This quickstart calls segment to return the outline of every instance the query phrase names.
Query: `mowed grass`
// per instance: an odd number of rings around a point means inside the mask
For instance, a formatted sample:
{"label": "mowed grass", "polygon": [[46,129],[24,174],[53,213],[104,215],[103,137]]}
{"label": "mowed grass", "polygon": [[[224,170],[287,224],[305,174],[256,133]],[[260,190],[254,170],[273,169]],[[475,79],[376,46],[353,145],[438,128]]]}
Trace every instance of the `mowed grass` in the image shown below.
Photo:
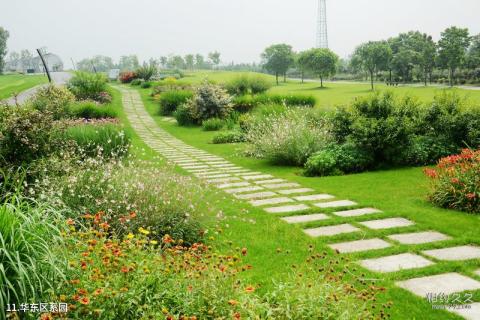
{"label": "mowed grass", "polygon": [[[314,96],[317,100],[317,107],[328,110],[332,109],[338,106],[348,105],[353,100],[357,97],[368,95],[372,93],[371,88],[369,83],[358,83],[326,82],[323,89],[320,87],[320,83],[316,81],[302,83],[296,80],[287,80],[287,84],[282,82],[277,86],[275,84],[269,91],[269,93],[276,94],[292,94],[309,95]],[[480,105],[480,90],[471,90],[456,88],[453,89],[435,86],[415,86],[401,85],[397,87],[389,87],[384,84],[375,84],[376,91],[390,91],[399,96],[403,96],[407,95],[418,98],[422,102],[428,102],[432,100],[435,95],[444,91],[455,92],[462,97],[471,103],[476,105]],[[236,77],[239,73],[224,71],[198,71],[187,75],[182,81],[186,81],[196,83],[200,83],[204,78],[220,83],[225,83]],[[270,78],[274,85],[274,76],[264,75]]]}
{"label": "mowed grass", "polygon": [[[173,135],[190,145],[220,156],[240,166],[274,175],[313,189],[317,192],[335,195],[339,199],[348,199],[356,201],[362,206],[370,206],[381,209],[383,213],[354,218],[339,218],[295,226],[284,223],[274,215],[269,215],[260,210],[238,201],[227,195],[216,201],[225,214],[233,219],[228,221],[230,226],[220,239],[231,240],[237,245],[244,245],[252,250],[250,260],[255,265],[252,280],[268,287],[269,279],[281,277],[287,272],[292,264],[300,264],[309,255],[305,248],[309,244],[313,244],[317,250],[325,250],[332,255],[336,254],[326,246],[331,243],[377,237],[384,239],[390,234],[418,231],[435,230],[451,236],[453,240],[414,246],[394,245],[390,248],[348,255],[351,259],[356,260],[409,252],[420,254],[422,250],[466,244],[480,245],[480,217],[456,211],[437,208],[427,202],[428,182],[422,172],[422,168],[404,168],[337,177],[313,178],[302,177],[300,168],[275,166],[265,161],[245,157],[242,153],[244,144],[216,145],[211,144],[211,139],[217,133],[203,131],[198,127],[183,127],[164,121],[158,115],[158,105],[149,97],[149,90],[141,90],[142,97],[148,111],[155,119],[157,124]],[[379,302],[395,301],[391,313],[393,319],[461,319],[451,313],[432,309],[431,305],[424,299],[415,296],[395,285],[395,281],[448,272],[459,272],[480,281],[480,277],[472,272],[480,268],[480,261],[473,260],[464,262],[439,262],[429,267],[385,274],[372,273],[359,267],[359,272],[364,272],[367,279],[377,279],[376,285],[384,285],[388,291],[381,295]],[[310,238],[302,232],[301,228],[343,223],[351,223],[360,228],[361,232],[326,238]],[[413,227],[376,231],[365,229],[357,222],[384,217],[404,217],[416,222]],[[475,291],[474,301],[480,301],[480,291]],[[274,254],[276,248],[282,248],[282,255]],[[312,210],[312,212],[330,212],[333,210]],[[248,219],[254,219],[255,223],[250,223]]]}
{"label": "mowed grass", "polygon": [[47,82],[47,77],[42,75],[28,75],[12,74],[10,75],[0,75],[0,100],[6,99],[12,97],[12,96],[21,92],[37,85],[42,84]]}

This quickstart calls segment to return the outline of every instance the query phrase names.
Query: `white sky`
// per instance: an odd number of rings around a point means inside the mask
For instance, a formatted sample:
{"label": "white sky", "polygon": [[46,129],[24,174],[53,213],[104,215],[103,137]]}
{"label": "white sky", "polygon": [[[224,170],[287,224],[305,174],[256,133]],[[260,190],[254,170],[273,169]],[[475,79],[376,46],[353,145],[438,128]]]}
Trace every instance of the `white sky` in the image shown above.
{"label": "white sky", "polygon": [[[70,58],[76,60],[97,54],[108,55],[116,60],[123,54],[137,54],[141,60],[168,54],[207,53],[214,50],[222,52],[222,62],[245,62],[258,61],[260,53],[268,45],[281,42],[290,43],[297,51],[315,46],[317,0],[111,0],[0,0],[0,25],[10,31],[11,35],[8,45],[11,50],[18,51],[25,48],[32,50],[43,46],[62,57],[67,67],[71,65]],[[437,40],[441,31],[452,25],[468,27],[472,34],[480,33],[480,0],[327,0],[330,48],[342,57],[346,57],[360,42],[385,38],[411,30],[418,30],[432,34]]]}

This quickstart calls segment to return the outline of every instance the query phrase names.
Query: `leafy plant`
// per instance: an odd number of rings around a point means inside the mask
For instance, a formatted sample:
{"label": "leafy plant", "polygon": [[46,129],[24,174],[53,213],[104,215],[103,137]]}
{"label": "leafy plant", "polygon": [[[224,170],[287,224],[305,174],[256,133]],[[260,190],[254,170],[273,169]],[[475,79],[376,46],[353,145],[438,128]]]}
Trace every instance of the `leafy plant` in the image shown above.
{"label": "leafy plant", "polygon": [[193,97],[193,93],[191,91],[179,90],[171,90],[173,91],[168,91],[161,94],[159,99],[160,107],[160,115],[170,115],[177,110],[180,105],[184,104]]}
{"label": "leafy plant", "polygon": [[186,126],[196,124],[197,120],[191,105],[189,104],[181,104],[174,113],[174,116],[177,122],[180,126]]}
{"label": "leafy plant", "polygon": [[236,131],[228,131],[226,132],[221,132],[214,136],[212,140],[213,145],[214,144],[223,144],[234,143],[245,142],[245,138],[243,134],[243,133]]}
{"label": "leafy plant", "polygon": [[74,76],[70,79],[67,86],[70,91],[74,94],[77,99],[81,100],[85,100],[89,99],[104,103],[105,98],[101,96],[106,94],[106,86],[107,80],[106,76],[102,73],[98,73],[76,72]]}
{"label": "leafy plant", "polygon": [[202,122],[202,127],[204,131],[217,131],[222,129],[225,125],[225,124],[224,120],[216,118],[210,118],[212,119],[208,119]]}
{"label": "leafy plant", "polygon": [[135,73],[136,73],[138,78],[145,80],[143,81],[148,81],[157,73],[157,69],[155,65],[151,64],[144,64],[144,65],[136,69]]}
{"label": "leafy plant", "polygon": [[119,76],[119,80],[123,83],[129,83],[133,81],[134,79],[138,78],[138,76],[135,72],[129,71],[123,71],[125,72],[121,72]]}
{"label": "leafy plant", "polygon": [[432,189],[430,193],[429,198],[433,203],[441,207],[446,208],[464,211],[477,214],[480,213],[480,195],[479,191],[480,179],[480,151],[475,151],[468,149],[464,149],[460,154],[442,158],[434,169],[429,168],[425,169],[425,174],[432,180]]}
{"label": "leafy plant", "polygon": [[67,89],[58,86],[50,85],[38,89],[28,102],[28,105],[37,110],[43,113],[48,113],[52,115],[55,120],[61,119],[67,115],[68,111],[68,107],[75,99],[74,95]]}
{"label": "leafy plant", "polygon": [[222,88],[219,86],[211,84],[206,81],[195,90],[194,97],[187,102],[191,107],[198,122],[212,118],[216,118],[225,119],[233,111],[232,100],[231,96]]}
{"label": "leafy plant", "polygon": [[117,112],[112,106],[106,105],[108,106],[99,105],[93,102],[87,101],[75,103],[69,106],[69,114],[76,118],[90,119],[111,118],[117,118]]}

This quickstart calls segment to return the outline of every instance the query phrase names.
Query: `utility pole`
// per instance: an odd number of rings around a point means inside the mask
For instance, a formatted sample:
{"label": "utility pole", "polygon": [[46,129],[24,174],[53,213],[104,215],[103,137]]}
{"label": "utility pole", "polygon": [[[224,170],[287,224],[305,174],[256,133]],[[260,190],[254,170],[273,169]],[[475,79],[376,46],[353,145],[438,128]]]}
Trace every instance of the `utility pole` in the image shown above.
{"label": "utility pole", "polygon": [[318,6],[317,29],[317,42],[316,44],[317,48],[328,48],[328,32],[327,25],[326,4],[326,0],[318,0]]}
{"label": "utility pole", "polygon": [[75,63],[72,57],[71,60],[73,67],[74,71],[77,71]]}
{"label": "utility pole", "polygon": [[49,83],[52,83],[52,79],[45,60],[42,54],[40,49],[36,49],[38,54],[39,54],[41,60],[43,65],[49,81]]}

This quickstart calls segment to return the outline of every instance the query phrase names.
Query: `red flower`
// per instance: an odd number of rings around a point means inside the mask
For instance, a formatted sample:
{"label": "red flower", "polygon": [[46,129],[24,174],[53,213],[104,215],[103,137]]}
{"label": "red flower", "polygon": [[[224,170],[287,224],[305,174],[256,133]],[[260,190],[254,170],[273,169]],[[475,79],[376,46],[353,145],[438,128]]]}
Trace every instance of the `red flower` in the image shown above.
{"label": "red flower", "polygon": [[90,299],[87,297],[83,297],[79,302],[84,305],[88,305],[90,303]]}
{"label": "red flower", "polygon": [[435,169],[425,168],[424,171],[425,175],[426,175],[431,178],[436,178],[437,176],[437,171]]}
{"label": "red flower", "polygon": [[476,194],[474,193],[469,193],[465,196],[470,200],[472,200],[476,198]]}
{"label": "red flower", "polygon": [[121,272],[124,273],[128,273],[129,271],[128,267],[124,266],[121,268]]}
{"label": "red flower", "polygon": [[247,248],[242,248],[241,252],[243,256],[246,256],[247,254]]}
{"label": "red flower", "polygon": [[461,181],[457,178],[452,178],[451,181],[453,184],[459,184],[460,182]]}

